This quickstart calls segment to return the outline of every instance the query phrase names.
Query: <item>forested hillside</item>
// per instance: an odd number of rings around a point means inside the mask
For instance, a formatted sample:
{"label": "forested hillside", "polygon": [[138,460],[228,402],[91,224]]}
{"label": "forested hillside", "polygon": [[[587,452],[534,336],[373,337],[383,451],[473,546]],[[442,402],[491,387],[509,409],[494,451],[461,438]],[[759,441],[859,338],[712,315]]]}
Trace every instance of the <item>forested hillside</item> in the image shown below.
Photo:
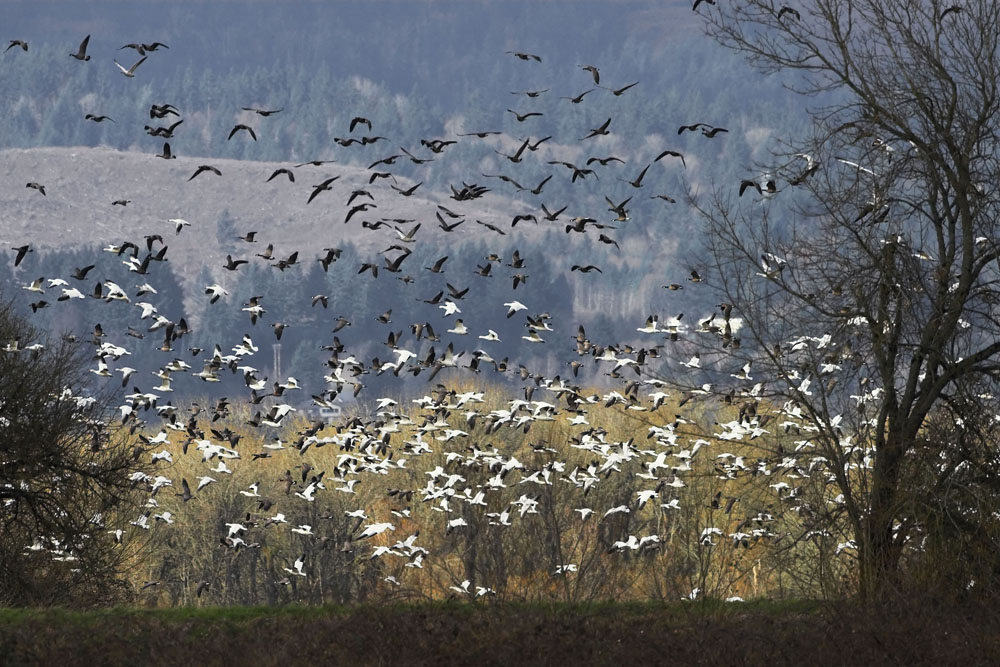
{"label": "forested hillside", "polygon": [[[122,234],[162,235],[174,258],[159,297],[195,326],[198,345],[210,345],[225,326],[202,292],[207,284],[229,285],[224,257],[243,251],[238,235],[281,229],[283,252],[315,247],[307,261],[282,273],[252,265],[226,299],[241,304],[251,295],[280,294],[279,302],[301,303],[320,293],[331,295],[335,313],[359,313],[346,339],[377,342],[375,317],[388,307],[384,289],[366,297],[363,280],[351,280],[360,262],[381,260],[394,235],[343,221],[345,212],[321,199],[307,206],[308,186],[335,174],[352,187],[392,193],[388,182],[366,183],[372,164],[403,149],[430,161],[415,165],[406,157],[392,164],[392,186],[417,192],[387,207],[384,195],[369,218],[436,229],[435,205],[448,203],[449,188],[474,181],[492,191],[476,205],[474,219],[501,229],[503,235],[470,221],[441,241],[464,249],[451,253],[419,248],[408,262],[412,274],[447,254],[472,260],[449,268],[510,293],[510,275],[478,277],[472,273],[491,253],[506,258],[516,248],[533,268],[528,287],[539,303],[559,304],[566,314],[606,341],[628,339],[649,313],[665,306],[663,285],[684,283],[703,240],[687,198],[739,183],[782,134],[803,126],[805,115],[783,103],[781,80],[747,74],[734,59],[700,37],[686,4],[574,3],[580,12],[567,13],[560,3],[268,3],[176,3],[160,8],[152,28],[147,4],[50,2],[44,15],[20,3],[10,7],[9,21],[32,48],[4,53],[0,84],[11,93],[0,98],[1,241],[11,247],[30,241],[41,249],[7,278],[14,286],[64,274],[88,263],[96,241]],[[295,315],[283,340],[286,371],[307,376],[305,359],[330,333],[323,318]],[[139,56],[121,44],[155,39],[168,45],[142,65],[142,78],[120,77],[110,58],[129,66]],[[84,303],[74,309],[38,312],[34,319],[48,328],[75,328],[94,319]],[[564,229],[572,217],[589,216],[610,225],[607,243],[594,243]],[[82,34],[89,31],[100,67],[66,68],[65,62]],[[180,191],[160,185],[207,162],[217,165],[227,177],[194,181]],[[353,117],[369,119],[376,144],[343,146]],[[610,115],[620,130],[593,142],[592,153],[582,153],[578,140]],[[700,121],[729,128],[725,141],[714,142],[695,132],[678,133],[678,126]],[[169,142],[177,162],[155,160],[165,140],[142,130],[168,126],[182,118]],[[313,160],[332,162],[297,170],[299,182],[264,181],[275,169]],[[401,323],[426,319],[416,306],[434,294],[410,285],[414,312],[396,312]],[[620,96],[596,86],[583,65],[602,62],[602,86],[638,85]],[[315,259],[322,247],[344,247],[342,259],[323,274]],[[584,164],[590,157],[617,158],[578,178],[560,162]],[[98,279],[131,279],[114,253]],[[545,54],[533,69],[504,53],[517,48]],[[541,143],[515,165],[508,159],[528,137]],[[181,115],[150,119],[151,104],[173,104]],[[48,183],[49,196],[41,198],[23,187],[25,177]],[[255,128],[256,140],[228,134],[238,122]],[[629,220],[615,223],[612,207],[628,199]],[[678,291],[669,302],[674,315],[685,312],[686,294]],[[645,164],[652,164],[641,191],[629,185]],[[106,308],[100,318],[114,337],[127,334],[125,324],[110,326]],[[558,220],[545,220],[541,207],[566,210]],[[174,235],[171,218],[187,219],[193,225]],[[500,338],[517,340],[521,328],[512,324]],[[678,151],[686,160],[668,157],[652,163],[663,150]],[[264,118],[243,107],[282,110]],[[427,143],[458,141],[434,154]],[[548,350],[538,349],[519,359],[544,359]],[[34,295],[15,289],[25,310]],[[569,271],[573,265],[599,267],[588,274]],[[476,140],[460,133],[502,132]],[[109,189],[130,205],[112,206]],[[100,123],[84,119],[86,113],[111,117]],[[541,113],[520,123],[514,113]]]}

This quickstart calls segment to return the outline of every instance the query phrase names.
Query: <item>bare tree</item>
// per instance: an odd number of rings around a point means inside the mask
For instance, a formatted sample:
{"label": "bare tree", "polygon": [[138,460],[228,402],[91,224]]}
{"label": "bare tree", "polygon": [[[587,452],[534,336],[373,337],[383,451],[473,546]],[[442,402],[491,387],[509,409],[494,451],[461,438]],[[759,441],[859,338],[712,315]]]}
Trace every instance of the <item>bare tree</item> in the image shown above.
{"label": "bare tree", "polygon": [[15,313],[9,304],[0,305],[0,603],[21,605],[46,604],[100,605],[123,599],[129,591],[121,579],[123,565],[132,553],[127,547],[128,520],[138,515],[132,473],[138,470],[126,441],[127,430],[112,428],[108,422],[109,398],[86,394],[88,360],[78,344],[67,339],[50,342]]}
{"label": "bare tree", "polygon": [[714,282],[723,296],[722,354],[741,365],[749,361],[780,417],[806,432],[803,447],[825,460],[819,482],[836,491],[835,501],[808,508],[818,525],[844,520],[856,548],[861,595],[876,598],[895,583],[905,548],[920,526],[910,504],[915,456],[932,448],[933,478],[921,484],[920,493],[940,492],[960,467],[954,439],[927,440],[929,419],[941,414],[961,425],[991,427],[998,376],[998,256],[998,128],[1000,124],[1000,6],[989,0],[971,0],[958,6],[936,0],[804,0],[788,8],[769,0],[702,4],[709,34],[765,72],[791,71],[791,86],[810,107],[814,131],[758,172],[748,174],[750,196],[738,199],[734,188],[717,190],[711,202],[696,202],[709,221]]}

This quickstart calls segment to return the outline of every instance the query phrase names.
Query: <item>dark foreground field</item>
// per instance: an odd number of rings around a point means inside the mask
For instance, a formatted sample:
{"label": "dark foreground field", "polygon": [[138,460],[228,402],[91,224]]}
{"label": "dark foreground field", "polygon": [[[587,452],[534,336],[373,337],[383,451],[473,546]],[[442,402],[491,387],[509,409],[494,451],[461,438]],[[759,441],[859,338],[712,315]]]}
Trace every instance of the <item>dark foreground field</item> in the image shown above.
{"label": "dark foreground field", "polygon": [[521,665],[666,665],[1000,665],[1000,616],[995,605],[891,607],[863,610],[806,603],[776,605],[764,603],[720,603],[667,605],[474,605],[453,602],[403,606],[332,608],[216,608],[149,611],[125,609],[92,612],[0,610],[0,664],[41,664],[48,665],[169,664],[181,667],[204,665]]}

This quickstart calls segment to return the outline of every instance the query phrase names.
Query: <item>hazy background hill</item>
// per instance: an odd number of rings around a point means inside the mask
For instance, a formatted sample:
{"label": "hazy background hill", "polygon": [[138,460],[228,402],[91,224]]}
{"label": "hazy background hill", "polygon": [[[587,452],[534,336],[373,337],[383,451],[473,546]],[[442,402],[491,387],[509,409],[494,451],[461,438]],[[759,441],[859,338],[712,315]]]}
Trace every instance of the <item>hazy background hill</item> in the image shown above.
{"label": "hazy background hill", "polygon": [[[569,322],[584,324],[593,339],[627,340],[650,312],[704,316],[689,310],[684,291],[667,294],[662,285],[685,281],[700,251],[699,221],[684,201],[687,194],[703,196],[716,186],[732,192],[782,136],[799,135],[805,124],[803,111],[788,104],[782,81],[755,73],[703,37],[687,0],[679,2],[43,2],[6,2],[3,39],[27,39],[31,48],[0,53],[0,201],[0,241],[6,248],[29,243],[39,248],[14,272],[8,262],[0,270],[12,286],[98,261],[96,278],[138,282],[113,253],[97,252],[107,244],[160,233],[168,246],[169,294],[160,293],[158,307],[196,323],[199,343],[210,346],[222,330],[247,324],[208,306],[203,286],[216,281],[231,289],[229,312],[255,294],[274,293],[269,319],[297,319],[286,335],[286,358],[302,357],[294,372],[308,372],[307,350],[328,341],[329,321],[290,306],[319,292],[350,293],[350,302],[330,306],[367,323],[396,301],[397,288],[413,293],[412,307],[396,313],[401,324],[428,318],[434,307],[419,303],[444,287],[422,268],[450,253],[448,280],[459,286],[490,284],[476,308],[526,295],[510,286],[513,270],[499,267],[491,279],[472,274],[491,252],[506,258],[516,247],[531,267],[528,293],[539,304],[557,304]],[[371,231],[358,222],[401,218],[404,231],[419,223],[421,243],[402,268],[415,282],[402,288],[392,274],[357,277],[360,262],[384,262],[380,253],[399,240],[392,225]],[[568,218],[585,215],[611,224],[608,203],[632,197],[629,220],[608,231],[617,246],[563,230]],[[179,108],[184,122],[169,141],[178,160],[156,159],[164,140],[147,135],[143,125],[166,126],[172,119],[150,120],[149,105],[169,102]],[[368,185],[371,164],[402,149],[435,161],[417,166],[402,158],[390,168],[400,189],[423,183],[411,198],[398,196],[385,180]],[[300,251],[300,264],[280,273],[252,257],[263,250],[235,239],[253,229],[274,246],[275,258]],[[39,313],[35,320],[55,328],[80,327],[92,320],[87,304]],[[555,160],[584,164],[588,157],[615,155],[628,163],[597,169],[597,176],[575,181]],[[355,115],[367,118],[383,141],[363,147],[339,145]],[[156,40],[170,46],[150,54],[133,80],[121,76],[111,59],[128,66],[140,57],[122,44]],[[346,195],[361,188],[372,190],[379,207],[344,225]],[[584,65],[598,65],[603,87],[640,83],[620,98],[597,88],[578,106],[563,100],[595,87]],[[653,165],[641,191],[627,185],[662,149],[684,152],[687,167],[670,158]],[[467,221],[450,235],[438,229],[438,203],[460,211]],[[516,214],[541,214],[540,205],[567,210],[557,222],[509,224]],[[316,261],[324,247],[346,247],[346,257],[330,274],[322,274]],[[296,182],[265,181],[274,168],[317,159],[335,163],[295,168]],[[515,152],[523,138],[552,137],[514,166],[498,154]],[[465,181],[492,189],[483,199],[457,203],[448,196]],[[696,121],[730,128],[722,141],[676,130]],[[361,324],[341,334],[374,352],[376,332]],[[333,191],[306,205],[312,184],[340,175]],[[221,268],[227,253],[253,260],[237,277]],[[67,56],[90,33],[90,62],[83,66]],[[486,175],[508,174],[529,190],[553,175],[538,196]],[[611,116],[612,134],[582,143],[578,139]],[[259,141],[227,136],[236,122],[254,126]],[[420,143],[432,139],[459,141],[438,155]],[[187,180],[199,164],[213,164],[224,173]],[[597,264],[604,274],[569,272],[572,264]],[[167,220],[176,216],[193,223],[176,236]],[[506,109],[544,113],[521,124]],[[523,62],[506,51],[538,53],[543,62]],[[484,139],[456,135],[485,129],[504,133]],[[265,119],[240,107],[283,109]],[[47,197],[23,186],[29,180],[46,184]],[[114,118],[99,124],[84,120],[86,112]],[[25,309],[35,295],[12,289]],[[500,334],[519,339],[520,324]],[[535,99],[514,93],[547,89]],[[649,198],[657,193],[674,198],[677,204]],[[110,204],[118,198],[132,200],[126,208]],[[492,233],[477,220],[506,231]]]}

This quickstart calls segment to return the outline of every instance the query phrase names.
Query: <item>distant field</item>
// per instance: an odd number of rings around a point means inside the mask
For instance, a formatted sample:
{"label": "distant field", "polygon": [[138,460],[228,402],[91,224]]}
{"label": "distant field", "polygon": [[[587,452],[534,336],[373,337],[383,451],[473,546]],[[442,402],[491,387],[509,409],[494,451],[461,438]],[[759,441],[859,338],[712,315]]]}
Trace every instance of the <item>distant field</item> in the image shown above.
{"label": "distant field", "polygon": [[296,664],[337,665],[510,665],[529,664],[572,665],[967,665],[1000,664],[1000,621],[988,606],[860,609],[807,602],[708,603],[552,605],[442,603],[388,606],[251,608],[247,607],[156,610],[120,609],[86,612],[59,610],[0,610],[0,665],[57,664],[285,665]]}

